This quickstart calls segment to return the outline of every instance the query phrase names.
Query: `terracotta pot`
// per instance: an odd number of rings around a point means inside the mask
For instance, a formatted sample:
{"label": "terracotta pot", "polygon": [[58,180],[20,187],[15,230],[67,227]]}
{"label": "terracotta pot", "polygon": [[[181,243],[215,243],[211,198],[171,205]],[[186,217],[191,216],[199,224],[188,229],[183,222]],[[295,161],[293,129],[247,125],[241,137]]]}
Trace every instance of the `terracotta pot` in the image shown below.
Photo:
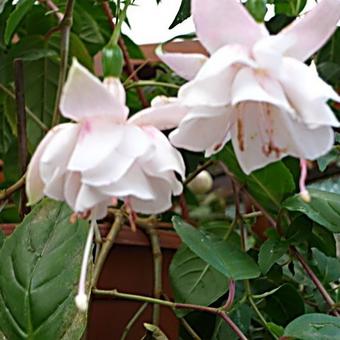
{"label": "terracotta pot", "polygon": [[[118,236],[105,264],[98,283],[98,288],[103,289],[117,289],[122,292],[152,296],[153,288],[153,259],[148,237],[141,231],[132,232],[129,227],[124,227]],[[115,340],[120,338],[127,324],[142,304],[138,302],[126,301],[103,297],[93,296],[90,307],[87,330],[85,338],[89,340],[106,339]],[[171,260],[180,243],[178,236],[173,232],[160,230],[159,234],[163,257],[163,271],[162,275],[163,283],[163,287],[165,294],[171,298],[172,294],[169,281],[168,271]],[[177,319],[169,308],[161,307],[161,319],[160,326],[169,339],[178,339],[178,334],[179,324]],[[143,325],[144,322],[152,323],[152,306],[148,306],[141,316],[132,328],[127,338],[129,340],[141,339],[145,333]],[[2,224],[0,227],[7,236],[14,230],[15,225],[11,224]],[[104,225],[100,227],[104,238],[110,228]]]}

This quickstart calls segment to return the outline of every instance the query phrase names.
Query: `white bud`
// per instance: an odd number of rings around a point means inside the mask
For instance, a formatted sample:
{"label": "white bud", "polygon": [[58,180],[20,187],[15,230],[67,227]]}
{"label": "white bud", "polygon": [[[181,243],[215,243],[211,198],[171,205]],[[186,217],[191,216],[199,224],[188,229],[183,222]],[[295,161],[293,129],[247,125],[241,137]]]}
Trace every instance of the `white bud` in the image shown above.
{"label": "white bud", "polygon": [[208,171],[204,170],[203,170],[191,181],[188,183],[188,187],[193,193],[198,194],[204,194],[208,192],[212,189],[213,184],[213,180],[212,177]]}
{"label": "white bud", "polygon": [[88,299],[87,295],[83,293],[79,293],[75,298],[75,302],[78,309],[82,312],[86,312],[88,308]]}

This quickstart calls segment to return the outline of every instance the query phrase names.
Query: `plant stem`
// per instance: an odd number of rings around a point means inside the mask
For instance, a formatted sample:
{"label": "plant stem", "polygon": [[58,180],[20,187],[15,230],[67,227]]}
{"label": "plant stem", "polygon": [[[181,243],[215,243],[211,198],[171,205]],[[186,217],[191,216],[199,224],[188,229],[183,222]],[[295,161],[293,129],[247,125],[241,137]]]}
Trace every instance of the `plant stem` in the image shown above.
{"label": "plant stem", "polygon": [[117,290],[105,290],[93,289],[93,293],[98,295],[105,296],[110,296],[114,298],[151,303],[152,304],[157,304],[175,309],[189,309],[204,312],[210,313],[221,317],[242,340],[247,340],[247,338],[232,320],[228,316],[221,308],[216,308],[197,305],[191,304],[187,304],[177,303],[145,296],[138,295],[132,294],[122,293]]}
{"label": "plant stem", "polygon": [[[43,131],[47,132],[49,129],[31,110],[26,106],[25,105],[25,109],[28,115]],[[0,82],[0,90],[1,90],[10,97],[15,100],[15,94],[10,90],[2,84]]]}
{"label": "plant stem", "polygon": [[[15,92],[17,112],[17,130],[19,150],[19,156],[20,170],[21,174],[24,174],[26,170],[28,159],[27,136],[26,108],[25,103],[24,85],[23,62],[21,59],[15,59],[14,62],[15,84]],[[21,219],[28,212],[28,208],[26,207],[27,199],[26,194],[24,189],[22,187],[20,194],[19,212]]]}
{"label": "plant stem", "polygon": [[65,83],[68,65],[70,32],[72,27],[73,15],[73,11],[75,0],[67,0],[65,12],[63,18],[60,23],[59,27],[61,32],[60,55],[60,60],[59,77],[56,98],[54,110],[52,120],[52,126],[57,125],[59,122],[60,116],[59,105],[61,98],[64,83]]}
{"label": "plant stem", "polygon": [[128,90],[132,88],[150,86],[164,87],[168,88],[179,89],[179,86],[175,84],[173,84],[162,82],[155,81],[149,80],[141,80],[133,82],[132,82],[126,85],[124,89]]}
{"label": "plant stem", "polygon": [[[154,298],[160,298],[162,293],[162,254],[160,245],[159,236],[155,228],[151,227],[145,229],[149,237],[151,245],[153,257],[154,267]],[[152,323],[157,326],[159,326],[160,318],[160,305],[156,304],[153,307],[153,318]]]}
{"label": "plant stem", "polygon": [[0,200],[2,200],[6,199],[12,195],[15,192],[21,189],[25,184],[25,173],[18,181],[11,186],[6,189],[0,190]]}
{"label": "plant stem", "polygon": [[[126,65],[127,73],[129,77],[131,76],[134,81],[138,82],[139,80],[138,75],[134,72],[134,68],[131,62],[128,51],[125,44],[124,40],[120,37],[118,40],[118,43],[123,53],[124,59]],[[115,25],[113,21],[113,15],[110,7],[107,1],[106,1],[101,4],[103,5],[102,6],[103,10],[107,17],[110,25],[113,31],[115,30]],[[149,106],[149,104],[146,98],[142,89],[138,87],[136,88],[137,94],[143,107],[145,108]]]}
{"label": "plant stem", "polygon": [[148,305],[148,303],[144,303],[137,311],[134,315],[130,320],[126,326],[120,340],[125,340],[134,324],[136,323],[139,318],[143,313],[147,307]]}
{"label": "plant stem", "polygon": [[234,280],[230,279],[229,284],[229,289],[228,298],[225,304],[222,308],[224,311],[228,311],[232,306],[233,305],[236,291],[236,285]]}
{"label": "plant stem", "polygon": [[340,317],[340,313],[336,310],[334,309],[335,303],[334,301],[325,288],[316,275],[309,266],[305,259],[303,257],[294,246],[291,246],[290,248],[293,254],[300,263],[305,271],[308,275],[326,302],[332,310],[332,313],[336,316]]}
{"label": "plant stem", "polygon": [[116,213],[115,211],[115,220],[103,244],[97,259],[93,273],[92,282],[92,287],[96,287],[99,279],[102,269],[107,257],[118,234],[121,229],[123,220],[123,216],[121,212],[117,211]]}

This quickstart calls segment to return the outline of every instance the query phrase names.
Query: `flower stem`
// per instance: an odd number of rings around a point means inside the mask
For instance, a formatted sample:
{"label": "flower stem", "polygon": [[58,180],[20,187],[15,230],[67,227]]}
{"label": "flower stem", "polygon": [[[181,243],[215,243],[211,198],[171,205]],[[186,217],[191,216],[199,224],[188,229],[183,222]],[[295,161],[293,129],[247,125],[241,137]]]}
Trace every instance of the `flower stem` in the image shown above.
{"label": "flower stem", "polygon": [[15,192],[21,189],[25,184],[25,175],[26,177],[25,173],[18,181],[11,186],[6,189],[0,190],[0,200],[2,200],[6,199],[12,195]]}
{"label": "flower stem", "polygon": [[[129,77],[131,76],[132,79],[138,83],[139,79],[136,73],[135,73],[133,64],[131,62],[128,51],[125,44],[123,39],[120,37],[118,40],[119,47],[120,47],[123,53],[124,59],[126,66],[127,72]],[[108,19],[110,25],[113,31],[115,30],[115,25],[113,21],[113,15],[110,7],[107,1],[103,1],[102,6],[103,10]],[[138,87],[137,86],[136,90],[140,101],[143,107],[145,108],[149,106],[149,104],[146,98],[142,89]]]}
{"label": "flower stem", "polygon": [[95,264],[92,281],[92,287],[96,287],[97,284],[99,279],[100,274],[102,270],[103,266],[115,240],[122,226],[123,216],[121,212],[116,210],[115,215],[115,220],[103,244]]}
{"label": "flower stem", "polygon": [[157,304],[175,309],[189,309],[204,312],[210,313],[218,316],[222,318],[230,327],[239,338],[243,340],[247,340],[247,338],[238,327],[228,316],[221,308],[216,308],[190,304],[177,303],[160,299],[139,295],[124,293],[122,293],[117,290],[107,290],[93,289],[93,293],[97,295],[106,296],[110,296],[114,298],[136,301],[144,302],[153,304]]}
{"label": "flower stem", "polygon": [[290,248],[293,254],[300,263],[305,271],[319,291],[322,296],[326,302],[332,310],[332,313],[336,316],[340,317],[340,313],[336,310],[334,309],[335,303],[334,301],[329,294],[316,275],[309,266],[305,259],[303,257],[294,246],[291,246]]}
{"label": "flower stem", "polygon": [[59,122],[60,116],[59,105],[61,98],[63,86],[65,82],[66,78],[68,63],[69,51],[69,47],[70,33],[72,25],[73,17],[73,11],[75,0],[67,0],[65,12],[63,18],[60,23],[59,27],[61,32],[60,55],[60,60],[59,77],[56,98],[53,114],[52,121],[52,126],[57,125]]}

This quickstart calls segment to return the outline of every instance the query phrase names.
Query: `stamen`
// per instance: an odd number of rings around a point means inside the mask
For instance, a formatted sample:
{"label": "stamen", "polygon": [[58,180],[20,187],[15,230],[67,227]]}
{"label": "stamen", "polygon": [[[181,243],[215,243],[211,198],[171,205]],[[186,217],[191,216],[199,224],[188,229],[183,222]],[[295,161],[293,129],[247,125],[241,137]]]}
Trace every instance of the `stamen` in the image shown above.
{"label": "stamen", "polygon": [[307,169],[308,164],[306,160],[302,159],[300,159],[300,165],[301,171],[299,183],[300,191],[300,195],[303,201],[307,203],[308,203],[311,201],[311,197],[306,187],[306,183],[307,175],[308,167]]}
{"label": "stamen", "polygon": [[86,294],[86,281],[87,269],[90,255],[91,251],[92,241],[93,243],[94,230],[97,223],[95,219],[92,219],[91,222],[86,242],[83,255],[81,270],[78,289],[78,293],[76,297],[75,298],[75,302],[78,309],[83,312],[86,312],[88,308],[88,298]]}

